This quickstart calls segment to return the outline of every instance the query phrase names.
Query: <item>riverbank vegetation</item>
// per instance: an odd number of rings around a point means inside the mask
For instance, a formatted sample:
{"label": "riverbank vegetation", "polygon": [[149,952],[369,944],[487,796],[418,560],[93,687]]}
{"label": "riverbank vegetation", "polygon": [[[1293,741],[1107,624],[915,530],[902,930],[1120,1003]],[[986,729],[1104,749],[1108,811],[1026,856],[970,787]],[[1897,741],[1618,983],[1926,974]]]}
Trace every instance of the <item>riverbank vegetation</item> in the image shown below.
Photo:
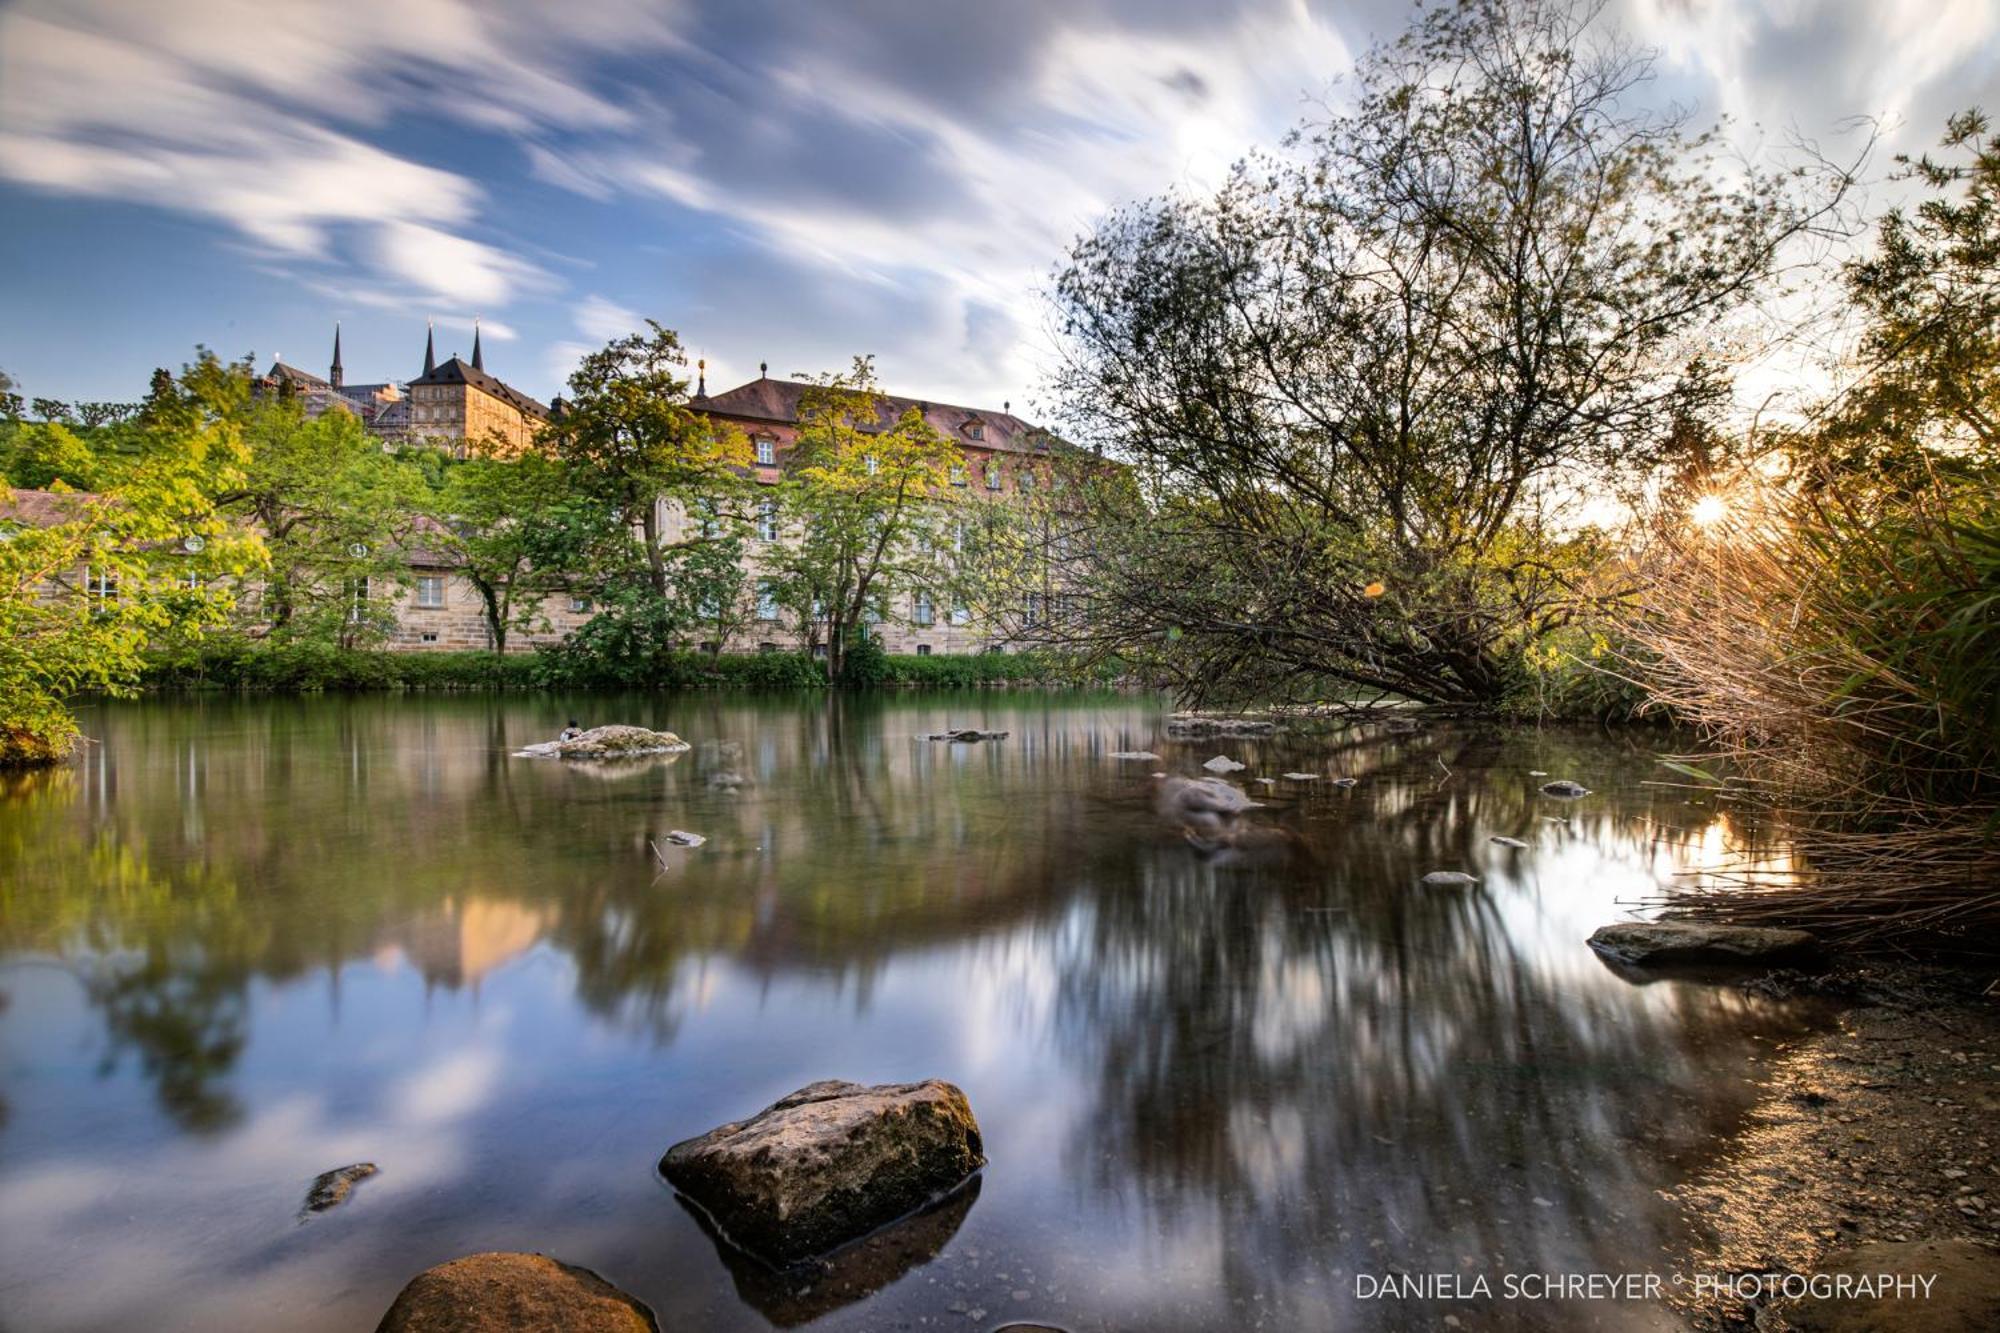
{"label": "riverbank vegetation", "polygon": [[1700,725],[1737,761],[1736,798],[1800,811],[1811,878],[1741,876],[1728,895],[1676,894],[1678,906],[1856,934],[1966,932],[2000,926],[2000,264],[2000,142],[1978,114],[1953,121],[1941,156],[1907,164],[1926,197],[1882,219],[1872,252],[1845,267],[1847,303],[1863,328],[1853,378],[1733,469],[1708,479],[1702,523],[1661,522],[1638,568],[1650,592],[1625,621],[1639,655],[1632,663],[1660,706]]}

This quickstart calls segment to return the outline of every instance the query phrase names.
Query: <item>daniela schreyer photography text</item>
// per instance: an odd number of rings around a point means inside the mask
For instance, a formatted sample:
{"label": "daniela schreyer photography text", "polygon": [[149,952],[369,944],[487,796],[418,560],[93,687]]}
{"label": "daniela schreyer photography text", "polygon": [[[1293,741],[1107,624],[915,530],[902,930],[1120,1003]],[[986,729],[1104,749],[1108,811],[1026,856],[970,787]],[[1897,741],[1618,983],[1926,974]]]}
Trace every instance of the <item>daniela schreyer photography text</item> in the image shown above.
{"label": "daniela schreyer photography text", "polygon": [[1937,1273],[1759,1273],[1703,1272],[1665,1274],[1654,1272],[1530,1272],[1488,1273],[1356,1273],[1353,1296],[1363,1301],[1658,1301],[1677,1294],[1699,1300],[1730,1300],[1747,1303],[1783,1299],[1929,1300],[1939,1279]]}

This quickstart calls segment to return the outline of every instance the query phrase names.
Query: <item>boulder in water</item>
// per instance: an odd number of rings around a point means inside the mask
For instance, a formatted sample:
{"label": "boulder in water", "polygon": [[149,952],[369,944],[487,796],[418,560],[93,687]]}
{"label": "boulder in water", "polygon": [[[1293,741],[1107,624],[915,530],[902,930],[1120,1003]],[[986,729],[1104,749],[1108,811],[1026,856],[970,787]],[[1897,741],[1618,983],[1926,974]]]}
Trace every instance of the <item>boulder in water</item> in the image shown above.
{"label": "boulder in water", "polygon": [[1621,922],[1601,927],[1589,937],[1590,947],[1614,962],[1643,967],[1691,964],[1740,963],[1793,963],[1812,960],[1819,952],[1818,940],[1805,930],[1730,925],[1688,921],[1662,921],[1654,922]]}
{"label": "boulder in water", "polygon": [[491,1252],[466,1256],[423,1271],[405,1286],[377,1327],[377,1333],[660,1333],[651,1309],[591,1271],[538,1254]]}
{"label": "boulder in water", "polygon": [[572,739],[532,744],[516,752],[516,757],[555,757],[580,760],[617,759],[683,752],[693,748],[674,733],[653,731],[643,727],[614,724],[591,729]]}
{"label": "boulder in water", "polygon": [[1247,765],[1222,755],[1216,755],[1204,763],[1202,767],[1210,772],[1219,774],[1243,770]]}
{"label": "boulder in water", "polygon": [[1541,785],[1540,790],[1544,795],[1559,799],[1578,799],[1592,794],[1589,789],[1574,781],[1566,779],[1557,779]]}
{"label": "boulder in water", "polygon": [[378,1173],[378,1168],[374,1163],[363,1162],[348,1165],[322,1173],[311,1182],[300,1217],[325,1211],[346,1201],[357,1183]]}
{"label": "boulder in water", "polygon": [[672,1146],[659,1163],[662,1176],[713,1218],[718,1229],[739,1247],[780,1266],[795,1264],[838,1247],[923,1206],[955,1188],[985,1164],[981,1134],[962,1091],[950,1083],[934,1079],[919,1083],[867,1086],[836,1080],[817,1082],[793,1092],[747,1120],[729,1124]]}

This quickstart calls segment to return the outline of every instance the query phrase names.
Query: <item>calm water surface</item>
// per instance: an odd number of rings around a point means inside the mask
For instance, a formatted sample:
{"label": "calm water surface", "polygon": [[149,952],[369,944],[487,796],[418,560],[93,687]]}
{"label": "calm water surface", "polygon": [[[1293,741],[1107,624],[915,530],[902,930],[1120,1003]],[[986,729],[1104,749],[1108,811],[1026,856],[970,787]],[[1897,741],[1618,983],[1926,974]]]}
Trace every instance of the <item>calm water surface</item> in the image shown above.
{"label": "calm water surface", "polygon": [[[139,704],[93,710],[88,758],[72,771],[0,779],[0,1325],[7,1329],[366,1330],[418,1269],[478,1249],[536,1249],[594,1268],[650,1303],[670,1328],[989,1328],[1016,1318],[1080,1329],[1429,1328],[1456,1309],[1471,1326],[1650,1327],[1640,1310],[1357,1302],[1356,1274],[1660,1269],[1681,1225],[1658,1193],[1734,1126],[1750,1099],[1753,1053],[1797,1030],[1805,1016],[1722,987],[1625,981],[1598,963],[1582,938],[1660,880],[1746,835],[1654,779],[1660,738],[1564,731],[1352,733],[1316,741],[1171,743],[1150,700],[990,693],[958,698],[420,698]],[[782,1283],[721,1251],[652,1170],[664,1148],[820,1078],[900,1082],[936,1075],[967,1090],[992,1161],[973,1191],[846,1257],[817,1284]],[[1296,768],[1360,777],[1352,791],[1280,785],[1243,846],[1204,856],[1153,814],[1151,765],[1107,758],[1141,748],[1183,773],[1220,750],[1272,775]],[[608,769],[508,757],[570,715],[672,727],[696,745],[671,761]],[[295,1220],[314,1174],[359,1159],[383,1168],[335,1212]],[[947,722],[1011,730],[1007,741],[966,747],[921,738]],[[647,845],[673,827],[708,835],[660,870]],[[1538,768],[1598,790],[1572,806],[1538,796]],[[1469,891],[1418,888],[1424,871],[1464,868],[1484,880]]]}

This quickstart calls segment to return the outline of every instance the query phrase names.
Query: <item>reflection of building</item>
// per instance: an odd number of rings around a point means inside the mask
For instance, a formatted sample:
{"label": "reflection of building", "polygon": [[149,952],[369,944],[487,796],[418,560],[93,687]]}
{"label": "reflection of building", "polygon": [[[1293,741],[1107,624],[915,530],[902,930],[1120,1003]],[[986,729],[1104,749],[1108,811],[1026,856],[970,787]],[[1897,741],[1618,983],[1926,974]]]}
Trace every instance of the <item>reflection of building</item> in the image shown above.
{"label": "reflection of building", "polygon": [[480,899],[457,901],[448,898],[438,909],[412,921],[392,933],[388,941],[399,949],[428,980],[454,987],[479,981],[483,976],[535,945],[553,919],[550,913],[530,909],[511,902]]}

